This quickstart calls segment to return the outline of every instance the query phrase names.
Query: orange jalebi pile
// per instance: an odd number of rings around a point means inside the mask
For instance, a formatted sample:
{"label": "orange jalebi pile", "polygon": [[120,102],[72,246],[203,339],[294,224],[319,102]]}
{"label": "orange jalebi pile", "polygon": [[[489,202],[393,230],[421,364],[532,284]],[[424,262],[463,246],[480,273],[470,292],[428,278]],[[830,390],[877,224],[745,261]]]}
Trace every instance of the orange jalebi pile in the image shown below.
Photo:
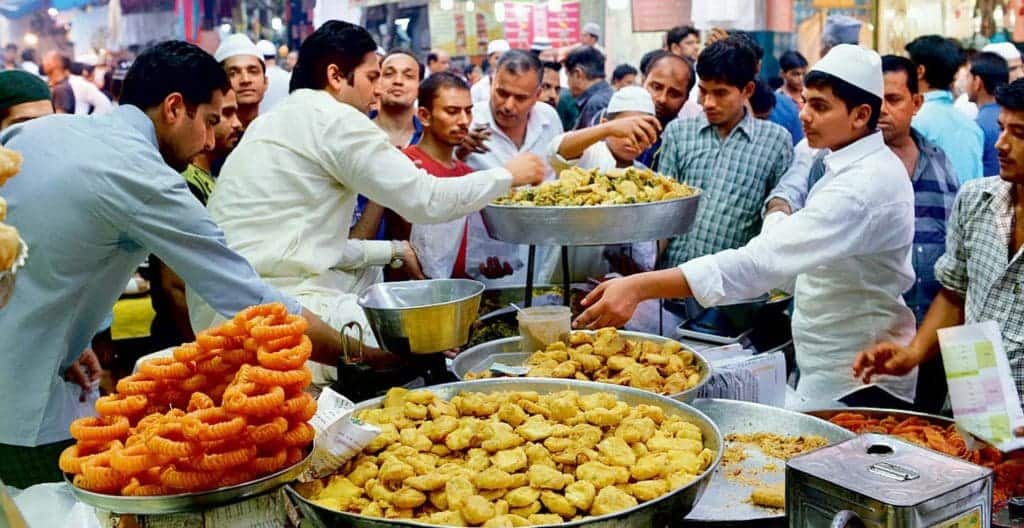
{"label": "orange jalebi pile", "polygon": [[74,474],[74,485],[94,492],[140,496],[177,494],[230,486],[250,481],[301,461],[315,434],[308,422],[316,412],[316,401],[304,391],[311,381],[311,373],[304,365],[313,347],[304,333],[308,324],[304,318],[288,314],[283,304],[252,306],[224,324],[200,333],[195,341],[174,349],[173,357],[148,360],[139,366],[139,372],[118,381],[116,393],[100,398],[95,405],[98,416],[78,419],[69,428],[77,443],[63,451],[59,463],[61,470]]}
{"label": "orange jalebi pile", "polygon": [[1001,451],[987,444],[978,449],[968,449],[966,441],[953,423],[947,426],[935,424],[922,417],[912,417],[901,419],[890,415],[880,419],[853,412],[842,412],[830,418],[831,422],[859,434],[866,433],[875,433],[892,435],[933,450],[994,469],[993,504],[998,507],[1005,503],[1010,497],[1024,493],[1024,460],[1005,460]]}

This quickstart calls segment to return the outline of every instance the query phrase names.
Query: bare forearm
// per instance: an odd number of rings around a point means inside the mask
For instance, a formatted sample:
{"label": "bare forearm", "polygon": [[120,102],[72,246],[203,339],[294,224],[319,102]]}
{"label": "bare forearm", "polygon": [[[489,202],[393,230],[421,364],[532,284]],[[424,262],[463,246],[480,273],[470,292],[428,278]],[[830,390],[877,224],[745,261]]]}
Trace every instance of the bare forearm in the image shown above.
{"label": "bare forearm", "polygon": [[692,296],[692,292],[685,277],[678,267],[642,273],[628,277],[632,281],[640,300],[646,300],[662,298],[674,299],[679,298],[686,298]]}
{"label": "bare forearm", "polygon": [[363,213],[356,225],[351,228],[348,238],[366,240],[375,240],[377,233],[385,212],[385,208],[373,201],[369,201],[364,209]]}
{"label": "bare forearm", "polygon": [[964,299],[950,290],[942,288],[936,296],[910,345],[910,349],[916,353],[922,363],[935,357],[940,352],[937,331],[941,329],[964,324]]}
{"label": "bare forearm", "polygon": [[301,315],[310,323],[305,334],[312,340],[313,348],[311,359],[317,362],[333,366],[337,366],[337,361],[343,352],[342,337],[341,333],[329,326],[315,314],[304,308]]}
{"label": "bare forearm", "polygon": [[609,134],[609,122],[604,124],[566,133],[563,137],[558,149],[558,154],[563,158],[567,160],[572,160],[580,158],[588,147],[596,143],[605,139]]}

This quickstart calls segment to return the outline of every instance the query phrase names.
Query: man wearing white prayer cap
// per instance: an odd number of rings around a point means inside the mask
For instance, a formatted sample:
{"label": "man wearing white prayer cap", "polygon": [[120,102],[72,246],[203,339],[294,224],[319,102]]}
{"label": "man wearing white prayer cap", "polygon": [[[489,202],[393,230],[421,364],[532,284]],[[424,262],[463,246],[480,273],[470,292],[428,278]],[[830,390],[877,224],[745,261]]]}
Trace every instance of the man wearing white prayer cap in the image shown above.
{"label": "man wearing white prayer cap", "polygon": [[498,39],[489,42],[487,48],[487,68],[486,75],[471,87],[471,98],[474,103],[488,101],[490,96],[491,86],[491,81],[499,59],[503,54],[511,49],[510,45],[507,40],[502,39]]}
{"label": "man wearing white prayer cap", "polygon": [[982,48],[981,52],[991,52],[999,55],[1006,60],[1009,70],[1009,84],[1024,75],[1024,67],[1022,67],[1022,56],[1018,48],[1012,42],[1000,42],[998,43],[990,43]]}
{"label": "man wearing white prayer cap", "polygon": [[903,377],[882,376],[866,389],[850,368],[858,352],[880,339],[907,345],[915,332],[915,319],[901,296],[914,282],[910,253],[914,232],[914,193],[905,166],[887,146],[877,128],[884,93],[881,60],[877,53],[854,45],[838,44],[806,75],[801,121],[810,147],[826,149],[824,176],[811,188],[805,207],[790,216],[778,211],[767,216],[762,232],[743,247],[700,257],[674,268],[638,274],[602,283],[582,302],[587,309],[576,321],[578,327],[620,326],[632,316],[638,303],[655,297],[676,298],[694,297],[703,307],[728,304],[755,297],[775,288],[786,288],[795,279],[792,331],[800,377],[795,398],[786,405],[806,408],[846,404],[906,408],[915,399],[916,369]]}
{"label": "man wearing white prayer cap", "polygon": [[263,114],[269,111],[288,95],[291,75],[277,64],[278,50],[270,40],[261,40],[255,44],[264,59],[266,75],[268,83],[265,95],[259,107],[259,113]]}
{"label": "man wearing white prayer cap", "polygon": [[821,39],[821,51],[820,56],[824,57],[831,48],[839,44],[858,44],[860,32],[862,24],[861,20],[844,15],[829,15],[826,20]]}
{"label": "man wearing white prayer cap", "polygon": [[214,58],[221,64],[228,76],[232,87],[236,95],[238,106],[238,117],[245,128],[259,115],[259,108],[267,90],[268,82],[265,63],[263,55],[249,37],[243,34],[237,33],[229,36],[221,42],[214,54]]}

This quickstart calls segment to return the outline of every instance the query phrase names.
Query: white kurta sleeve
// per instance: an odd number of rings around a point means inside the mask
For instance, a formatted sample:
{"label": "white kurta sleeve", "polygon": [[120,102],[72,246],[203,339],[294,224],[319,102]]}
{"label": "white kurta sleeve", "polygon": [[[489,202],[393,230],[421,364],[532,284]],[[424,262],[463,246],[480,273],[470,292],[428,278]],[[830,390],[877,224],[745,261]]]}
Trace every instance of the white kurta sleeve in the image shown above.
{"label": "white kurta sleeve", "polygon": [[511,186],[512,176],[504,167],[477,172],[458,178],[437,178],[418,168],[403,154],[389,143],[387,136],[363,116],[355,116],[345,115],[331,121],[322,131],[323,139],[320,143],[326,151],[321,159],[329,173],[345,186],[394,211],[412,223],[435,223],[449,221],[479,210],[492,200],[507,193]]}

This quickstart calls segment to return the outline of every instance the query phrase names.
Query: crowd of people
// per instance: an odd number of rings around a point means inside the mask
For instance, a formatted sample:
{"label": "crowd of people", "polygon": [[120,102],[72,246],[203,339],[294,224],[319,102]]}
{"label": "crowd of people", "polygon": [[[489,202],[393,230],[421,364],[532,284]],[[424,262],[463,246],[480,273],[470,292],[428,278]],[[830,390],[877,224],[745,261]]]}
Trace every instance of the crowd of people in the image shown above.
{"label": "crowd of people", "polygon": [[[1024,391],[1024,310],[1018,307],[1024,211],[1017,185],[1024,184],[1024,85],[1018,48],[1004,42],[969,54],[943,36],[922,36],[906,46],[906,56],[882,55],[856,45],[860,27],[844,17],[833,17],[826,28],[820,60],[812,64],[795,50],[781,54],[779,79],[761,77],[764,49],[746,32],[676,28],[636,65],[609,63],[601,46],[601,27],[587,23],[577,46],[556,49],[540,38],[528,49],[512,49],[505,40],[489,41],[482,63],[459,67],[443,49],[420,57],[406,49],[381,50],[366,29],[339,21],[326,22],[283,62],[276,46],[234,33],[212,54],[178,40],[154,45],[94,82],[67,58],[51,51],[37,68],[32,54],[6,47],[0,79],[0,143],[24,156],[21,173],[0,190],[9,205],[8,219],[32,250],[9,305],[0,314],[0,355],[8,366],[0,375],[0,478],[17,488],[52,479],[80,394],[99,374],[92,343],[131,276],[144,261],[155,317],[149,339],[154,350],[192,340],[198,332],[250,305],[278,301],[309,319],[318,384],[331,383],[345,338],[337,331],[352,320],[368,326],[355,295],[382,279],[473,278],[493,287],[526,283],[527,248],[490,238],[478,211],[516,186],[537,184],[572,166],[605,171],[631,167],[651,169],[701,189],[700,205],[691,232],[670,240],[571,250],[572,280],[611,277],[586,297],[577,327],[623,326],[646,298],[693,298],[703,306],[727,304],[779,288],[794,292],[793,329],[800,394],[809,405],[833,402],[874,382],[861,404],[902,408],[920,407],[915,367],[937,355],[937,329],[992,319],[999,321],[1018,391]],[[559,281],[561,247],[538,247],[537,281]],[[366,358],[373,366],[397,363],[366,334]]]}

